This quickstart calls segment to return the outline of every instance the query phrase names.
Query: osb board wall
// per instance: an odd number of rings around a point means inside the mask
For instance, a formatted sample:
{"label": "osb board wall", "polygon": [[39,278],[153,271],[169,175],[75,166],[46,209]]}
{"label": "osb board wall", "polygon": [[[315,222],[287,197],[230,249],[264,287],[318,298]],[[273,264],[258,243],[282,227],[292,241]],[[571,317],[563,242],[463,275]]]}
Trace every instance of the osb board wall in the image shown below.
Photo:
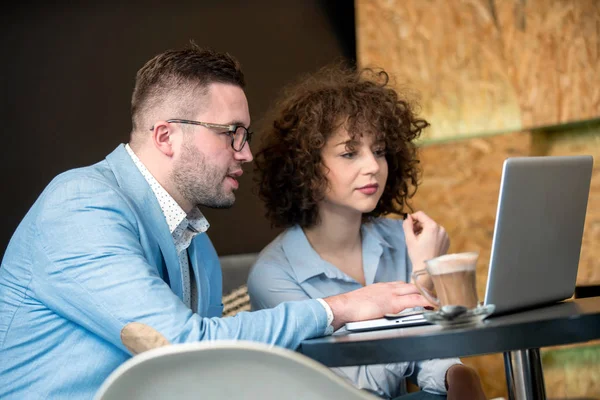
{"label": "osb board wall", "polygon": [[355,0],[358,60],[360,65],[383,67],[394,76],[396,87],[400,90],[419,94],[422,113],[433,125],[423,139],[437,139],[503,131],[515,131],[525,128],[600,117],[600,2],[593,0],[564,1],[558,0]]}
{"label": "osb board wall", "polygon": [[589,119],[600,116],[600,2],[596,0],[490,0],[496,9],[497,21],[504,45],[504,54],[511,82],[518,96],[523,127],[558,124],[570,121]]}
{"label": "osb board wall", "polygon": [[542,359],[544,367],[544,375],[546,386],[546,393],[552,398],[559,399],[574,398],[600,398],[600,341],[596,341],[594,345],[573,347],[562,349],[557,349],[551,352],[546,351],[542,353]]}
{"label": "osb board wall", "polygon": [[[478,251],[480,255],[477,268],[477,285],[480,298],[484,297],[502,167],[505,158],[513,156],[593,154],[596,160],[587,212],[577,284],[600,284],[600,248],[593,243],[599,243],[600,227],[600,132],[536,134],[523,132],[462,140],[448,143],[424,146],[419,150],[423,171],[422,182],[412,202],[414,210],[422,210],[445,227],[451,239],[450,252]],[[566,393],[570,396],[598,395],[598,373],[586,367],[571,365],[569,371],[552,366],[545,374],[548,393]],[[507,396],[502,354],[463,358],[464,363],[475,367],[482,377],[486,394],[489,398]]]}
{"label": "osb board wall", "polygon": [[590,130],[552,133],[537,133],[532,136],[532,151],[533,155],[574,155],[589,154],[594,157],[594,165],[585,223],[577,282],[579,285],[590,284],[600,284],[600,160],[600,124]]}

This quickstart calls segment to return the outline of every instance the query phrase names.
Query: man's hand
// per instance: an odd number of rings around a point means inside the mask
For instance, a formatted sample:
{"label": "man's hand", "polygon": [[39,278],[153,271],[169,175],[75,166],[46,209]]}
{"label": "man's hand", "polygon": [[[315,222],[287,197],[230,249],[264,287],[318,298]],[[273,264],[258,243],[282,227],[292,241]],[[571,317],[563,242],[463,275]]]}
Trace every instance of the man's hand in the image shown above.
{"label": "man's hand", "polygon": [[408,252],[410,258],[413,266],[413,271],[419,270],[425,268],[425,261],[438,256],[445,254],[448,250],[450,243],[449,238],[444,228],[439,225],[422,211],[419,211],[413,214],[408,214],[403,224],[403,228]]}
{"label": "man's hand", "polygon": [[474,369],[464,365],[456,364],[449,368],[446,373],[447,400],[470,399],[471,400],[487,400],[481,384],[479,376]]}
{"label": "man's hand", "polygon": [[397,313],[407,308],[431,306],[429,302],[420,294],[418,290],[413,284],[398,281],[396,282],[374,283],[354,291],[322,299],[328,303],[332,310],[334,317],[333,326],[336,331],[347,322],[358,321],[381,318],[388,313]]}

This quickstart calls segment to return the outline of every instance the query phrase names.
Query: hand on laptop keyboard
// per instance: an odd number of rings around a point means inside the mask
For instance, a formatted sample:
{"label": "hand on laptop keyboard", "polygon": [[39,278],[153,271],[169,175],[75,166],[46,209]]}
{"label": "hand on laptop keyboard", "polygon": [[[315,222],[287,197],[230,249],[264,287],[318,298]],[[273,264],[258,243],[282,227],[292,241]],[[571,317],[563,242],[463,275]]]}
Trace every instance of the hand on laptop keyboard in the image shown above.
{"label": "hand on laptop keyboard", "polygon": [[411,308],[407,308],[400,312],[395,314],[385,314],[386,319],[387,318],[396,318],[408,316],[413,315],[421,314],[425,311],[425,307],[415,307]]}

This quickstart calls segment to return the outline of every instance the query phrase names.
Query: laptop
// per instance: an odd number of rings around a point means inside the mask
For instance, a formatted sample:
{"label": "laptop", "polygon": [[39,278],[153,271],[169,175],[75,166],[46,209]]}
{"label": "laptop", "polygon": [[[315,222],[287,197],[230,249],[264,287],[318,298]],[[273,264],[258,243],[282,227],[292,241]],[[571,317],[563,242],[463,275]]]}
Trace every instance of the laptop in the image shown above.
{"label": "laptop", "polygon": [[[503,166],[484,303],[495,305],[494,316],[546,305],[570,298],[575,290],[585,218],[592,174],[593,156],[542,156],[538,157],[515,157],[506,159]],[[411,309],[398,317],[347,323],[345,328],[351,332],[425,325],[430,324],[422,315]]]}

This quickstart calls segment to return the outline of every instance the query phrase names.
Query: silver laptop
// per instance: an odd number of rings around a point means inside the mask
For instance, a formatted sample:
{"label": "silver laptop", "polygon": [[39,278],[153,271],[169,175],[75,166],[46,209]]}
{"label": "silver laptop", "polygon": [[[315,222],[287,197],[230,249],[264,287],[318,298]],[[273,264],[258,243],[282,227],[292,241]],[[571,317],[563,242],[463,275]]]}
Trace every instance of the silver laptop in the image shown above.
{"label": "silver laptop", "polygon": [[575,290],[593,163],[593,156],[563,156],[559,157],[530,157],[510,158],[505,161],[500,189],[486,292],[484,304],[495,304],[495,315],[502,314],[564,300],[572,296]]}
{"label": "silver laptop", "polygon": [[[593,156],[546,156],[542,157],[518,157],[506,159],[503,167],[484,304],[495,304],[495,316],[520,310],[557,302],[571,297],[575,289],[581,246],[593,164]],[[348,323],[345,328],[350,331],[363,331],[430,324],[422,316],[413,315]]]}

